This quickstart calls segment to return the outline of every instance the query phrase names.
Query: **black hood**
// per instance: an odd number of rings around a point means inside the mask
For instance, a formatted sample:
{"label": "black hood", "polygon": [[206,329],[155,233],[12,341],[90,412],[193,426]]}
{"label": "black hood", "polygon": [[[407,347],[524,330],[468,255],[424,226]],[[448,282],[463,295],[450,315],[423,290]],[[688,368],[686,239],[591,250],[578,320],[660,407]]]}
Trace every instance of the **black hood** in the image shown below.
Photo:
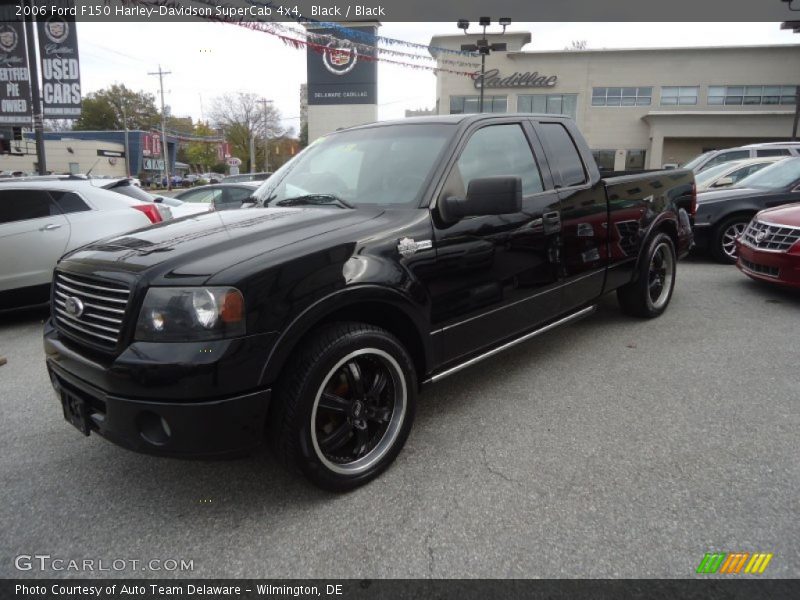
{"label": "black hood", "polygon": [[243,260],[250,260],[279,248],[367,221],[381,214],[382,210],[374,208],[344,209],[329,207],[258,208],[213,212],[181,218],[95,242],[69,253],[62,261],[76,260],[113,271],[141,272],[155,267],[166,279],[206,278]]}

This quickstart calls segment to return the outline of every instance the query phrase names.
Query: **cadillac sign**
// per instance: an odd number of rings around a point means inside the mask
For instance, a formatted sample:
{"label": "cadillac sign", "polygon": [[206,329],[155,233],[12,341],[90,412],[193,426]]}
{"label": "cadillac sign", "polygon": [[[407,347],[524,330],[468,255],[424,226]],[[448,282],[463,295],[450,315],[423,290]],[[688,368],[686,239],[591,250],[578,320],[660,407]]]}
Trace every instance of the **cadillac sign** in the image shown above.
{"label": "cadillac sign", "polygon": [[[499,69],[491,69],[486,71],[484,78],[485,80],[485,88],[537,87],[554,88],[558,79],[556,75],[551,76],[539,74],[538,72],[515,72],[508,76],[501,76]],[[476,72],[473,76],[475,88],[480,89],[481,85],[481,77],[480,72]]]}

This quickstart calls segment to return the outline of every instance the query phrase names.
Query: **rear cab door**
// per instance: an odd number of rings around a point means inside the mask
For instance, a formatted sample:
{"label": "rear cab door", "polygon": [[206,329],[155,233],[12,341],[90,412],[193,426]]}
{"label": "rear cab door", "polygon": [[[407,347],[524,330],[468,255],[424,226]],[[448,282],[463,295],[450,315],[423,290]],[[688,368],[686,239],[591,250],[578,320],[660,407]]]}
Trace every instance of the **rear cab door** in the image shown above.
{"label": "rear cab door", "polygon": [[608,262],[608,205],[605,188],[596,165],[588,147],[572,121],[542,118],[532,120],[533,126],[544,148],[547,161],[558,197],[557,211],[549,217],[551,223],[557,220],[560,224],[561,235],[560,278],[563,284],[562,299],[562,311],[566,312],[590,302],[602,294]]}

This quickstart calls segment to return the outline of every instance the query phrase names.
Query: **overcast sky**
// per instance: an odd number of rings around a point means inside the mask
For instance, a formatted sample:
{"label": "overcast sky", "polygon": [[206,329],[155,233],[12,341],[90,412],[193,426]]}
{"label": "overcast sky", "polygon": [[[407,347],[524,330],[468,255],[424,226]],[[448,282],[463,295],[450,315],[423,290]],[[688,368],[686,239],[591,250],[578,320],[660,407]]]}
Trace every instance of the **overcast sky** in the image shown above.
{"label": "overcast sky", "polygon": [[[80,48],[82,86],[84,95],[116,82],[158,94],[158,78],[146,75],[160,66],[172,73],[165,78],[165,100],[175,116],[190,116],[196,120],[206,116],[215,96],[228,92],[253,92],[273,100],[283,116],[285,126],[299,129],[299,86],[306,81],[305,51],[292,48],[271,35],[224,23],[82,23],[77,24]],[[532,32],[532,41],[525,50],[560,50],[573,40],[585,40],[590,49],[609,48],[779,44],[800,43],[800,37],[790,31],[781,31],[779,23],[515,23],[510,30]],[[403,117],[405,109],[433,107],[435,103],[435,77],[433,73],[380,62],[378,75],[379,119]],[[379,35],[427,45],[434,34],[458,33],[455,23],[383,23]]]}

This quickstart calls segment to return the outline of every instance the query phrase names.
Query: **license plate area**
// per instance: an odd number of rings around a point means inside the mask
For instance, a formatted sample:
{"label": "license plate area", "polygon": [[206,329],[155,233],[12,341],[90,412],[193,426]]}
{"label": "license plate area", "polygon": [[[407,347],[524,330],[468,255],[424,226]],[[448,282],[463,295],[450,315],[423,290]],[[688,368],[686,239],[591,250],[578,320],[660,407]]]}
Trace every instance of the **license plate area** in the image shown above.
{"label": "license plate area", "polygon": [[64,418],[86,436],[90,436],[89,414],[87,405],[85,401],[77,396],[67,391],[62,389],[61,396],[61,400]]}

